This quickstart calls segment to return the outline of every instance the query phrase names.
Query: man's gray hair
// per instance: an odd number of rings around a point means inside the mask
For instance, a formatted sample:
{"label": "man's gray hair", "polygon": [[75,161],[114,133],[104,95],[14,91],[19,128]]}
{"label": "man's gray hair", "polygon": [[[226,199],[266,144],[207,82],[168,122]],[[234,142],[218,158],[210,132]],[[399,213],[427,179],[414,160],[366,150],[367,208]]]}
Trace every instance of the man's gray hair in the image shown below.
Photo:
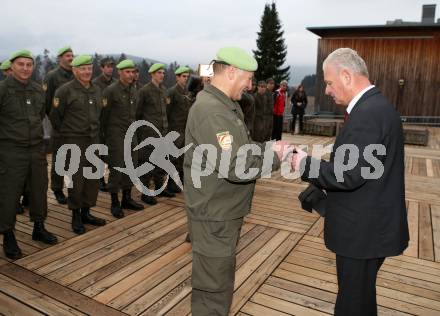
{"label": "man's gray hair", "polygon": [[334,51],[328,55],[328,57],[324,60],[323,64],[323,68],[330,64],[334,65],[334,66],[340,70],[345,69],[353,71],[353,72],[368,78],[369,76],[368,70],[365,61],[360,57],[356,51],[350,48],[339,48]]}

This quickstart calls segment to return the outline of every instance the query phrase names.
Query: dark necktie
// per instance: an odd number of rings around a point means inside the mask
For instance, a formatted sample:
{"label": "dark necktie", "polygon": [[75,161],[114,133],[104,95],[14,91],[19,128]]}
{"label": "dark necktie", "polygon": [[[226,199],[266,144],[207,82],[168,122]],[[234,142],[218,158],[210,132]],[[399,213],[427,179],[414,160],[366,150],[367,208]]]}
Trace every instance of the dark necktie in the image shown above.
{"label": "dark necktie", "polygon": [[344,113],[344,122],[346,122],[349,116],[348,112],[346,110]]}

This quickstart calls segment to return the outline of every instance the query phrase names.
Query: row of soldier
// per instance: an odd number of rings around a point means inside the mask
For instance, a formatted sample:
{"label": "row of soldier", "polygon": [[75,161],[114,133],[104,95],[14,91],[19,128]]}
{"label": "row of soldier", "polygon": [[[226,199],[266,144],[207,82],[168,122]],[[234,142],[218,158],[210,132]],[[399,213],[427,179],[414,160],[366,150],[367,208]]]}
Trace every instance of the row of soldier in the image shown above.
{"label": "row of soldier", "polygon": [[[185,126],[188,113],[195,96],[188,91],[187,86],[191,71],[188,67],[180,67],[175,71],[177,84],[167,90],[163,85],[165,65],[156,62],[150,68],[151,81],[141,88],[138,82],[138,71],[133,61],[124,60],[117,64],[119,79],[112,78],[114,63],[109,57],[101,60],[101,75],[92,80],[92,57],[87,55],[74,56],[71,47],[63,47],[58,52],[58,67],[48,73],[41,87],[31,80],[34,62],[32,55],[28,50],[17,51],[0,67],[8,76],[0,85],[0,210],[0,231],[4,236],[3,248],[6,256],[13,259],[21,258],[22,254],[14,235],[16,212],[23,212],[19,201],[23,194],[23,204],[29,207],[31,220],[34,224],[32,238],[47,244],[56,244],[57,237],[45,229],[44,222],[47,215],[47,191],[48,187],[47,162],[44,149],[42,122],[47,114],[52,124],[52,145],[51,188],[58,203],[67,205],[72,212],[72,230],[79,235],[85,232],[84,224],[99,226],[105,225],[105,220],[91,214],[90,209],[96,205],[98,189],[111,193],[111,214],[118,219],[124,216],[123,209],[142,210],[144,206],[131,198],[132,183],[128,175],[118,171],[115,167],[124,167],[124,137],[129,126],[136,120],[146,120],[153,124],[163,136],[172,129],[180,134],[175,143],[178,148],[184,147]],[[56,153],[63,144],[76,144],[81,150],[79,169],[92,166],[85,157],[86,147],[96,143],[104,143],[109,147],[108,156],[102,158],[108,165],[110,170],[108,184],[103,180],[86,179],[79,171],[72,176],[72,186],[68,190],[68,197],[63,193],[64,177],[55,173]],[[270,140],[272,136],[274,93],[274,81],[270,78],[267,82],[259,81],[257,91],[246,93],[241,104],[249,131],[256,141]],[[163,186],[166,172],[157,167],[140,178],[146,187],[153,182],[155,190]],[[149,161],[153,146],[145,146],[139,152],[132,150],[133,159],[141,164]],[[138,132],[138,140],[133,140],[132,149],[141,141],[158,134],[144,125]],[[159,195],[171,198],[181,190],[170,177],[167,187]],[[183,155],[173,161],[181,179],[183,179]],[[140,199],[147,204],[153,205],[157,203],[156,197],[143,194]],[[122,191],[122,200],[118,199]]]}

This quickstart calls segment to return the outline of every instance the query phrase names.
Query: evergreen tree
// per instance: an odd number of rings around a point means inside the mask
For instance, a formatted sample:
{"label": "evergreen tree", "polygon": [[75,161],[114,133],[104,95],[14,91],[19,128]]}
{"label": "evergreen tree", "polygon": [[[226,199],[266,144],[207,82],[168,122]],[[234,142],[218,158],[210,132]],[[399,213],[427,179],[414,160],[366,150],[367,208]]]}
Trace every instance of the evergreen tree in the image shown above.
{"label": "evergreen tree", "polygon": [[34,63],[34,67],[31,79],[39,83],[43,82],[42,81],[42,65],[41,56],[39,55],[35,58]]}
{"label": "evergreen tree", "polygon": [[92,78],[95,78],[101,74],[100,64],[101,56],[96,53],[96,51],[93,58],[93,62],[92,64],[93,68],[92,73]]}
{"label": "evergreen tree", "polygon": [[282,80],[289,80],[289,66],[282,68],[285,62],[287,53],[287,48],[284,42],[283,36],[284,32],[281,25],[275,3],[273,2],[270,4],[266,4],[261,18],[260,29],[256,43],[258,49],[253,51],[255,58],[258,63],[258,69],[255,74],[256,78],[259,80],[265,80],[268,78],[273,78],[278,83]]}
{"label": "evergreen tree", "polygon": [[165,73],[164,84],[167,87],[171,87],[176,83],[175,76],[175,71],[178,67],[176,60],[174,63],[170,63]]}
{"label": "evergreen tree", "polygon": [[150,65],[149,65],[144,58],[139,66],[139,82],[143,85],[144,85],[150,81],[151,77],[150,77],[148,72]]}
{"label": "evergreen tree", "polygon": [[43,60],[42,64],[43,70],[43,74],[42,72],[43,77],[51,70],[55,68],[56,66],[56,65],[52,60],[49,55],[50,51],[46,49],[44,49],[43,56]]}
{"label": "evergreen tree", "polygon": [[314,74],[312,75],[308,75],[304,77],[301,83],[303,85],[307,95],[310,96],[315,96],[316,88],[316,75]]}

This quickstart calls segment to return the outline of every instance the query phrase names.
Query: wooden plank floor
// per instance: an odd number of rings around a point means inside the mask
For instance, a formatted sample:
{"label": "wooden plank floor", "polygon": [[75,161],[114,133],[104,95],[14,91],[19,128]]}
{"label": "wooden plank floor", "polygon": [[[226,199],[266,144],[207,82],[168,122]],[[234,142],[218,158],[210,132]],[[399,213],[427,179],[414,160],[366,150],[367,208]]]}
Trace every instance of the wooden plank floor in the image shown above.
{"label": "wooden plank floor", "polygon": [[[51,191],[48,195],[49,211],[46,226],[61,240],[58,245],[50,247],[31,239],[32,227],[26,210],[25,214],[17,216],[17,238],[26,257],[13,263],[0,253],[0,314],[9,315],[190,315],[191,245],[184,241],[187,230],[183,194],[172,199],[159,199],[159,203],[139,212],[127,212],[125,218],[116,220],[109,214],[110,198],[108,193],[100,193],[93,213],[106,219],[108,225],[97,228],[87,225],[87,233],[79,236],[72,233],[70,227],[70,211],[56,202]],[[246,217],[237,251],[236,282],[231,314],[242,315],[332,315],[337,290],[334,255],[325,248],[323,241],[323,219],[302,210],[297,199],[298,194],[307,186],[298,179],[285,179],[279,171],[269,179],[261,179],[257,183],[251,214]],[[387,259],[378,275],[378,301],[380,315],[440,315],[440,162],[439,129],[432,129],[428,147],[410,146],[405,147],[406,196],[411,238],[410,245],[402,256]],[[285,139],[310,147],[315,144],[326,146],[333,142],[334,138],[285,134]]]}

